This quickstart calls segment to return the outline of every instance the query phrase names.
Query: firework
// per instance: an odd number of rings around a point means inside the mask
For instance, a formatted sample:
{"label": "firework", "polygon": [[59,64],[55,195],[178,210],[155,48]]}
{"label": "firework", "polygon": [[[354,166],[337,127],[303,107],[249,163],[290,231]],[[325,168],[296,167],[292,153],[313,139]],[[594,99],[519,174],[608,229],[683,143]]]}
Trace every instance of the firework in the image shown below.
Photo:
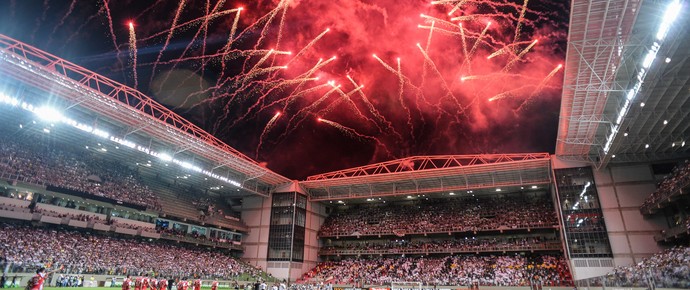
{"label": "firework", "polygon": [[113,29],[113,23],[109,7],[109,3],[108,0],[103,0],[103,6],[105,9],[107,17],[111,39],[115,48],[117,53],[117,58],[119,62],[120,58],[119,60],[120,51],[117,43],[117,39]]}
{"label": "firework", "polygon": [[516,63],[534,46],[538,43],[538,40],[534,40],[533,42],[524,49],[514,58],[509,62],[504,67],[501,71],[506,72],[510,70],[514,65]]}
{"label": "firework", "polygon": [[132,70],[134,82],[134,86],[135,90],[138,86],[137,67],[137,53],[138,55],[136,44],[136,36],[133,22],[130,21],[128,24],[129,28],[129,45],[130,47],[129,52]]}
{"label": "firework", "polygon": [[359,133],[354,129],[347,127],[336,122],[325,119],[319,116],[316,121],[327,124],[337,129],[341,132],[350,137],[354,139],[358,139],[362,141],[370,140],[376,142],[376,144],[385,150],[388,156],[392,156],[390,151],[385,144],[384,144],[377,138]]}
{"label": "firework", "polygon": [[469,71],[471,68],[471,62],[469,61],[472,57],[476,51],[482,39],[486,34],[491,24],[491,22],[487,22],[486,26],[482,31],[469,52],[466,57],[467,61],[468,69]]}
{"label": "firework", "polygon": [[276,112],[272,118],[269,121],[264,128],[259,138],[259,143],[257,146],[255,153],[255,156],[258,160],[259,152],[259,151],[263,143],[265,135],[271,130],[277,120],[281,115],[281,112]]}
{"label": "firework", "polygon": [[153,82],[153,78],[155,74],[157,65],[161,59],[165,50],[166,50],[174,33],[176,25],[180,17],[180,15],[184,8],[187,0],[181,0],[176,11],[171,27],[166,38],[165,42],[156,59],[153,65],[151,77],[149,83]]}
{"label": "firework", "polygon": [[448,14],[449,16],[451,15],[458,10],[459,10],[461,6],[467,2],[467,0],[463,0],[461,1],[460,1],[452,8]]}
{"label": "firework", "polygon": [[286,65],[288,65],[298,58],[307,51],[316,43],[327,33],[331,30],[327,28],[320,34],[311,41],[303,48],[290,60],[288,62]]}
{"label": "firework", "polygon": [[563,65],[561,64],[560,64],[555,68],[538,84],[536,88],[525,100],[517,109],[516,111],[520,112],[521,111],[531,104],[534,97],[538,96],[541,92],[547,85],[549,81],[557,72],[561,70]]}
{"label": "firework", "polygon": [[522,23],[524,20],[524,18],[529,0],[524,0],[524,1],[521,12],[520,12],[516,27],[514,39],[513,41],[515,42],[518,41],[520,35]]}

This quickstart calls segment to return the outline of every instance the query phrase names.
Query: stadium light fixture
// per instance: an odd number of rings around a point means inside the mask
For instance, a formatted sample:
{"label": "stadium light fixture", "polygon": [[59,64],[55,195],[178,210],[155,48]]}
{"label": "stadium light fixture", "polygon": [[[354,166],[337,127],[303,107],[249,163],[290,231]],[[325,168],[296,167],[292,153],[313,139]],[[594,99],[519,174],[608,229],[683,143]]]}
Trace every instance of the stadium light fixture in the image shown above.
{"label": "stadium light fixture", "polygon": [[51,122],[58,122],[62,120],[64,118],[61,112],[54,108],[46,106],[42,106],[33,110],[33,113],[37,115],[38,118],[44,121]]}
{"label": "stadium light fixture", "polygon": [[668,123],[668,120],[664,120],[663,123],[665,125],[669,124]]}
{"label": "stadium light fixture", "polygon": [[496,190],[496,192],[500,192],[503,190],[500,188],[496,188],[495,192]]}
{"label": "stadium light fixture", "polygon": [[657,40],[663,40],[666,36],[671,26],[676,19],[679,14],[682,10],[682,5],[680,0],[675,0],[669,4],[669,5],[666,9],[656,36]]}
{"label": "stadium light fixture", "polygon": [[451,195],[451,196],[456,194],[454,192],[450,192],[449,195]]}
{"label": "stadium light fixture", "polygon": [[667,57],[666,59],[665,57],[665,62],[668,63],[672,62],[671,61],[671,58]]}
{"label": "stadium light fixture", "polygon": [[[648,50],[642,62],[642,67],[638,72],[636,77],[637,81],[631,90],[630,89],[626,96],[626,100],[617,117],[616,122],[612,127],[606,139],[606,142],[603,148],[604,154],[608,154],[612,144],[620,128],[619,127],[621,123],[627,114],[634,99],[640,90],[648,71],[657,55],[663,41],[677,17],[682,9],[682,5],[680,0],[673,0],[667,7],[663,16],[659,27],[657,31],[656,38],[652,45]],[[645,103],[641,102],[639,107],[644,107]],[[667,58],[667,62],[671,61]]]}
{"label": "stadium light fixture", "polygon": [[536,185],[531,186],[532,189],[536,189],[539,187]]}

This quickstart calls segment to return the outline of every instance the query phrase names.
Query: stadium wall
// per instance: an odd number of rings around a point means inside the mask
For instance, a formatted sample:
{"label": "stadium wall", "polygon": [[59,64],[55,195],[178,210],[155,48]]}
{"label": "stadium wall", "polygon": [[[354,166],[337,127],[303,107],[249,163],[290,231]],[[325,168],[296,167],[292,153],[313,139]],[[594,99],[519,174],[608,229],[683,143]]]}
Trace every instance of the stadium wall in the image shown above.
{"label": "stadium wall", "polygon": [[271,199],[257,196],[244,197],[242,204],[241,218],[248,227],[248,233],[242,236],[242,243],[244,247],[243,260],[252,265],[263,269],[267,269],[267,255],[271,207]]}
{"label": "stadium wall", "polygon": [[[656,188],[654,177],[650,164],[640,164],[613,165],[597,170],[593,170],[596,185],[613,256],[613,265],[606,265],[602,262],[593,263],[588,260],[606,260],[604,259],[585,259],[588,261],[570,261],[574,279],[577,280],[604,275],[612,270],[614,266],[623,266],[632,264],[663,250],[654,240],[654,236],[667,227],[663,217],[653,218],[644,218],[638,209],[643,202]],[[554,156],[552,160],[552,169],[583,167],[592,166],[587,163],[561,160]],[[601,266],[597,267],[592,264]]]}
{"label": "stadium wall", "polygon": [[[243,260],[270,273],[275,277],[294,281],[301,277],[304,273],[315,267],[318,262],[318,251],[320,247],[317,234],[327,215],[326,208],[323,204],[316,202],[307,202],[306,210],[304,256],[303,262],[275,262],[267,260],[268,254],[268,242],[270,229],[271,209],[271,198],[251,197],[247,197],[243,199],[242,208],[242,219],[247,225],[249,229],[248,234],[243,236],[243,245],[245,249],[243,256]],[[276,192],[298,192],[307,195],[295,182],[285,187],[276,189]]]}

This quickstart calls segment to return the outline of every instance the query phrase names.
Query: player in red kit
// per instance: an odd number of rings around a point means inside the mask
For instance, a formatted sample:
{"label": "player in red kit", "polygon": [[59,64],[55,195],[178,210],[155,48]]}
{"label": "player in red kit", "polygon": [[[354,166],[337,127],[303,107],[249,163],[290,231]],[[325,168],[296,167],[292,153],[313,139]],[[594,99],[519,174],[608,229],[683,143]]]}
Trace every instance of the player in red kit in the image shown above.
{"label": "player in red kit", "polygon": [[149,279],[148,274],[145,274],[143,280],[142,278],[142,283],[141,290],[148,290],[149,284]]}
{"label": "player in red kit", "polygon": [[193,290],[200,290],[201,288],[201,279],[197,279],[195,280],[194,281],[193,286]]}
{"label": "player in red kit", "polygon": [[158,279],[157,281],[156,277],[151,277],[149,280],[149,285],[151,289],[152,290],[157,290],[158,288]]}
{"label": "player in red kit", "polygon": [[211,290],[217,290],[218,285],[218,281],[216,280],[214,280],[211,285]]}
{"label": "player in red kit", "polygon": [[165,277],[161,277],[158,283],[159,290],[167,290],[167,286],[168,282],[166,278],[165,280]]}
{"label": "player in red kit", "polygon": [[177,290],[187,290],[189,285],[186,277],[179,281],[177,286]]}
{"label": "player in red kit", "polygon": [[130,290],[131,288],[131,280],[130,275],[127,275],[125,279],[123,281],[121,290]]}
{"label": "player in red kit", "polygon": [[140,276],[135,278],[134,287],[135,290],[141,290],[142,285],[143,277]]}

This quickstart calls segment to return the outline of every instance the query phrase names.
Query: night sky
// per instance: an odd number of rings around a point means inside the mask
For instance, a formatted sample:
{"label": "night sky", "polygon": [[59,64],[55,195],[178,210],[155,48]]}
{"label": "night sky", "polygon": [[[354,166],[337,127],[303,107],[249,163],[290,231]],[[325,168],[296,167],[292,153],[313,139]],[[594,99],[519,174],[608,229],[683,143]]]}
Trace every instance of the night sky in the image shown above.
{"label": "night sky", "polygon": [[0,0],[0,33],[32,45],[140,90],[269,168],[290,178],[302,179],[309,175],[415,155],[541,152],[554,152],[563,73],[559,65],[564,62],[569,3],[545,1],[486,1],[350,0],[228,1],[216,0],[158,1],[132,0],[64,1]]}

